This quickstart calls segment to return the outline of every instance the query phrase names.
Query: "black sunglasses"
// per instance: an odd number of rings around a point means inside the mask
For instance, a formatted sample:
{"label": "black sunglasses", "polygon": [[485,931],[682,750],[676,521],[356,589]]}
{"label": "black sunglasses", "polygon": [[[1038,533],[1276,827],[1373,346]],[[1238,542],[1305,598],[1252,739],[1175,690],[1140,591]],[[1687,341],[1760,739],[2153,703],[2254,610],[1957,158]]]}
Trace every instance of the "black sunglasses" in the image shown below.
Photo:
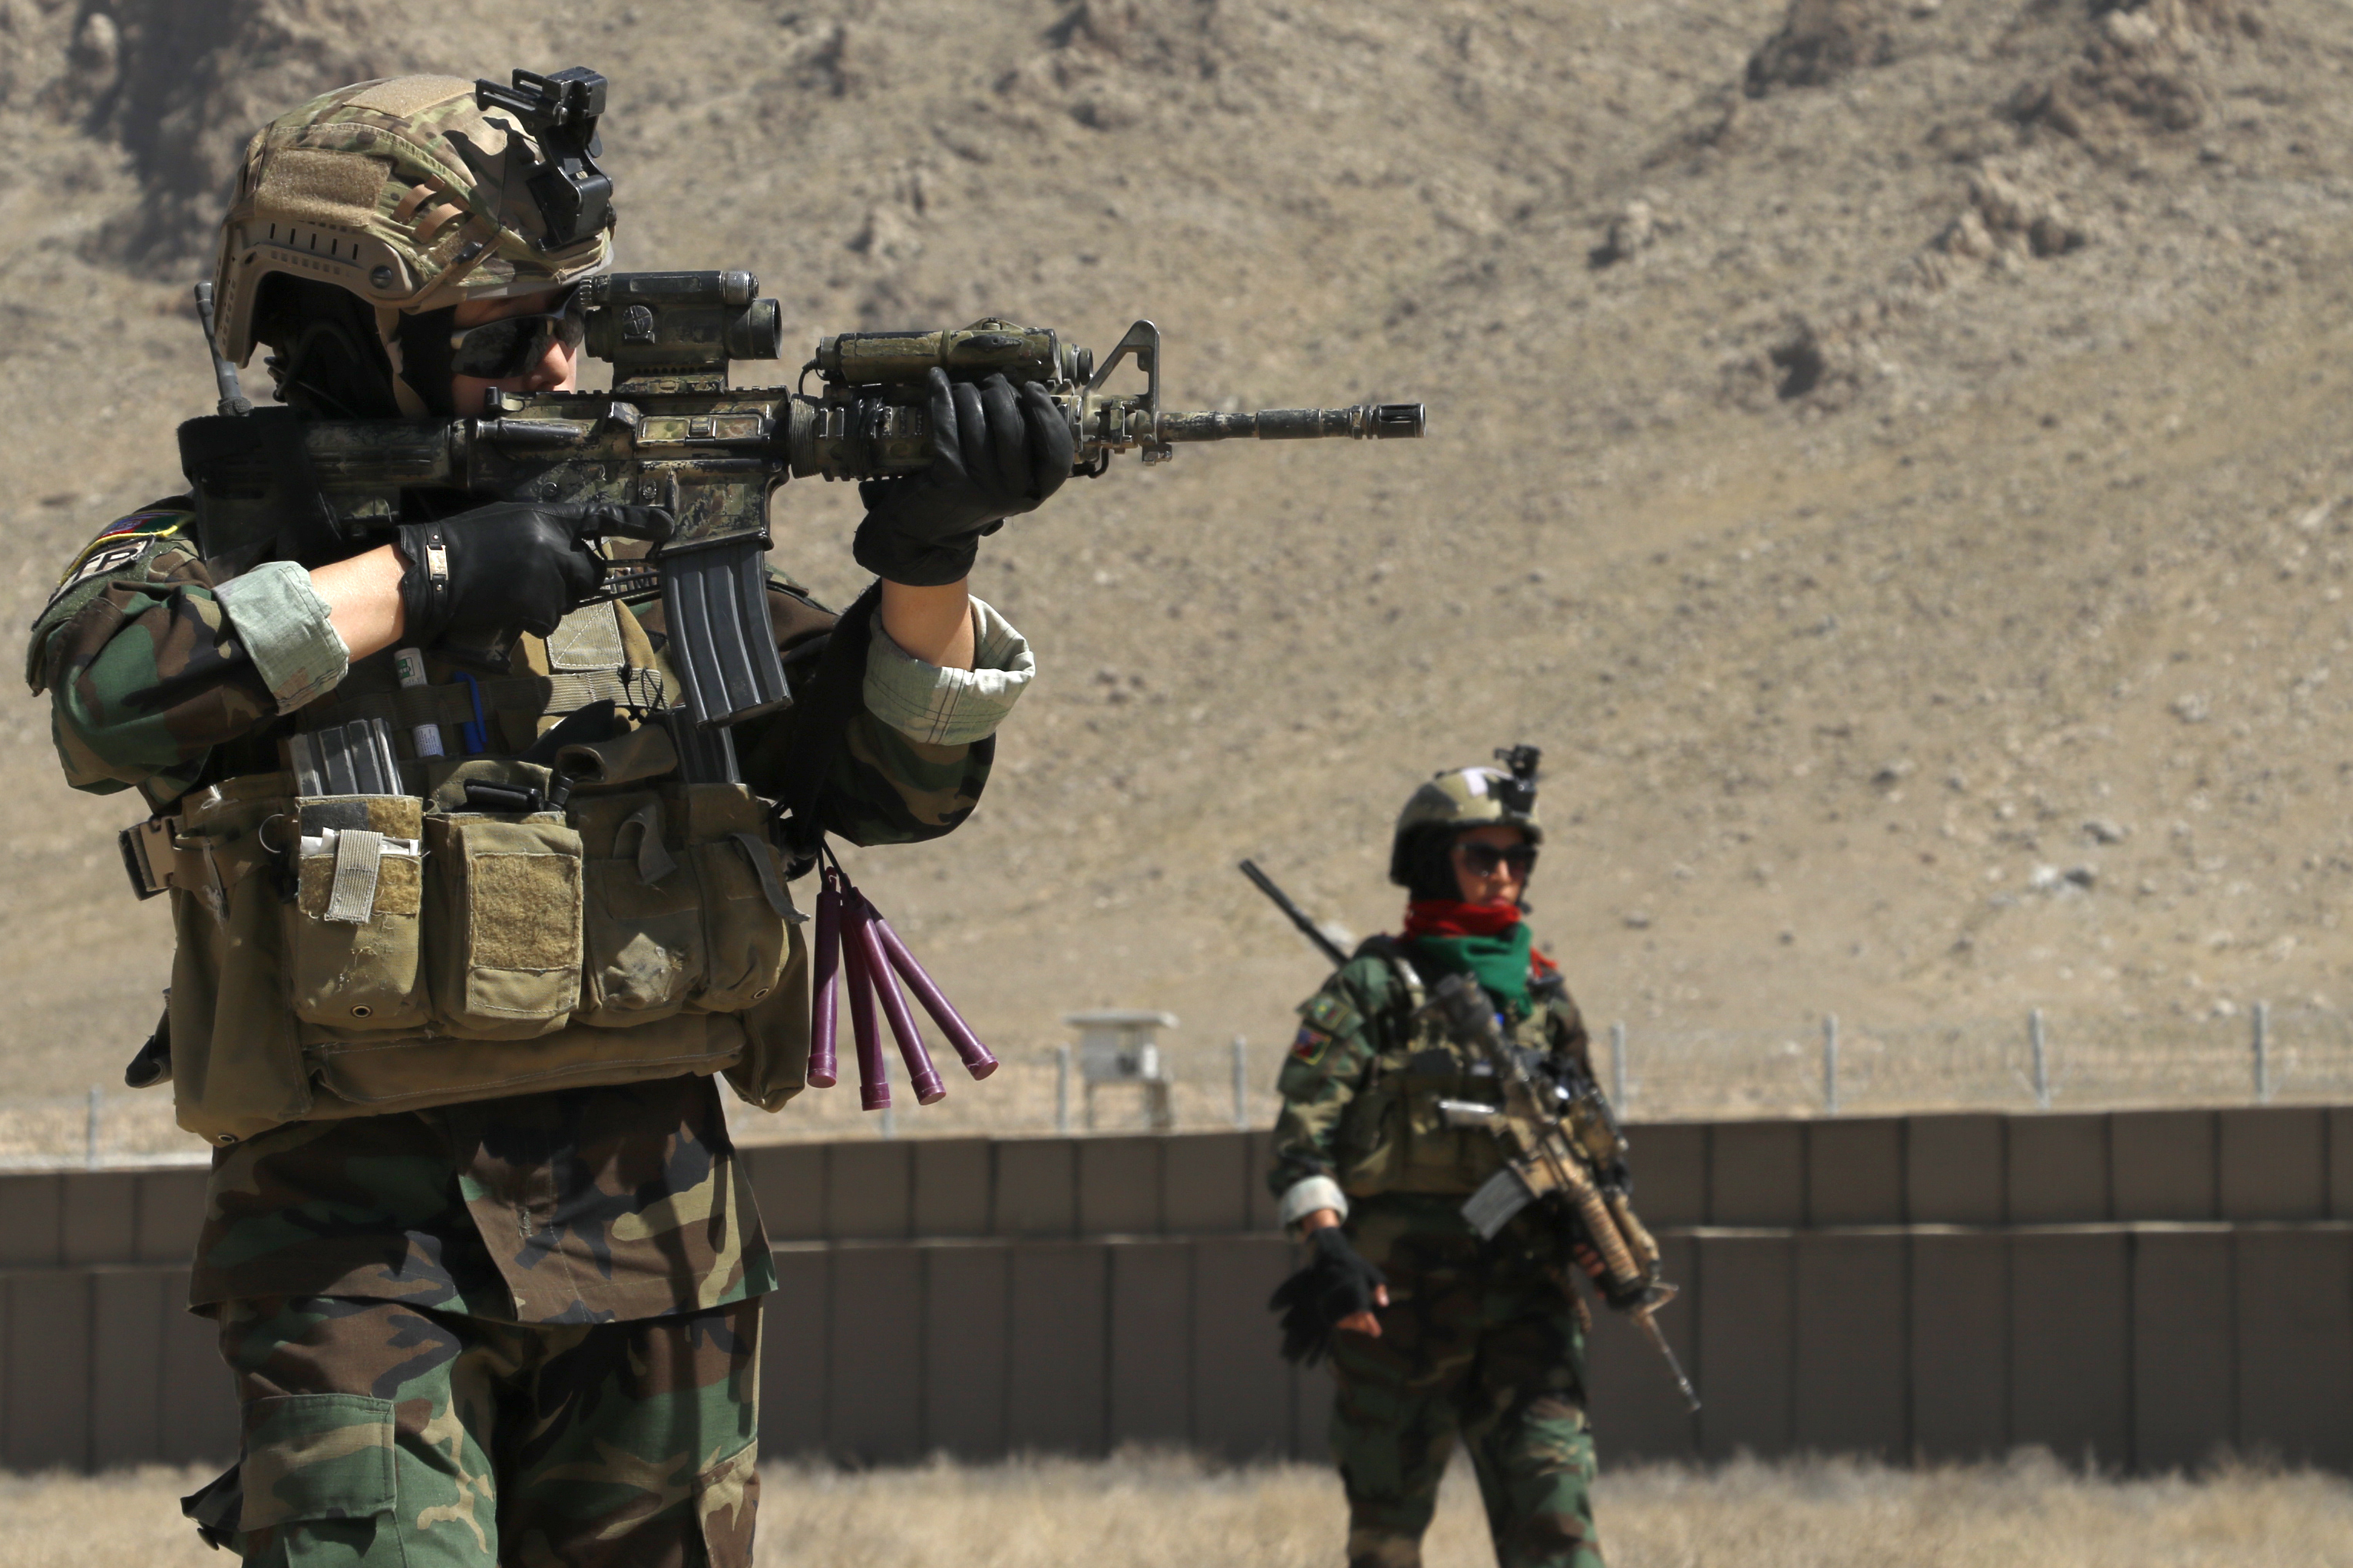
{"label": "black sunglasses", "polygon": [[1501,866],[1509,865],[1524,879],[1532,874],[1537,859],[1537,849],[1533,846],[1523,844],[1502,847],[1482,842],[1469,842],[1457,845],[1456,848],[1465,868],[1479,876],[1493,875]]}
{"label": "black sunglasses", "polygon": [[563,304],[555,310],[504,317],[467,329],[451,331],[451,373],[485,380],[504,380],[525,374],[542,361],[552,343],[560,342],[575,353],[585,339],[585,308],[576,289],[568,293]]}

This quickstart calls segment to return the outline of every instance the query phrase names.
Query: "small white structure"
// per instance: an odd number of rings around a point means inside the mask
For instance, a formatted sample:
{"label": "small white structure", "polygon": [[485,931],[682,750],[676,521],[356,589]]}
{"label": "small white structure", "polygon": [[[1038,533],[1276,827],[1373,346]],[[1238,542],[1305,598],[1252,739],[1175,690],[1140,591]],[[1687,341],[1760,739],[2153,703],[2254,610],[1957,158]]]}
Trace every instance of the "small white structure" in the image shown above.
{"label": "small white structure", "polygon": [[1176,1026],[1178,1019],[1169,1013],[1145,1010],[1111,1009],[1065,1014],[1065,1022],[1080,1030],[1079,1060],[1084,1090],[1087,1126],[1094,1126],[1093,1094],[1100,1084],[1135,1084],[1142,1088],[1149,1126],[1160,1131],[1173,1128],[1172,1079],[1162,1063],[1155,1037],[1156,1030]]}

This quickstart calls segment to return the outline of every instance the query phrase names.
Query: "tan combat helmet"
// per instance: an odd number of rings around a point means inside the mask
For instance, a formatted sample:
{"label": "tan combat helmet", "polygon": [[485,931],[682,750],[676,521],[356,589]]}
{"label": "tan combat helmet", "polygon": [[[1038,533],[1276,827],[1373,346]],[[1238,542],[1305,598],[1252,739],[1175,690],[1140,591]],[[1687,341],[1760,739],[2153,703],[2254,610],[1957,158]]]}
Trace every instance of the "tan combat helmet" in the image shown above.
{"label": "tan combat helmet", "polygon": [[1418,788],[1401,811],[1393,834],[1389,880],[1400,886],[1411,885],[1410,861],[1416,841],[1433,830],[1448,832],[1493,824],[1520,827],[1530,844],[1541,844],[1544,833],[1535,810],[1535,784],[1540,752],[1536,747],[1524,745],[1497,750],[1496,756],[1504,768],[1479,766],[1441,772]]}
{"label": "tan combat helmet", "polygon": [[[256,307],[265,279],[278,273],[332,284],[375,308],[377,331],[397,373],[399,314],[431,311],[473,300],[540,292],[604,271],[612,264],[610,184],[593,162],[606,82],[596,73],[575,68],[548,77],[517,70],[514,89],[445,77],[416,76],[364,82],[325,94],[276,119],[250,140],[225,224],[215,282],[220,346],[234,363],[245,364],[255,347]],[[396,378],[396,392],[409,414],[426,412],[408,387]]]}

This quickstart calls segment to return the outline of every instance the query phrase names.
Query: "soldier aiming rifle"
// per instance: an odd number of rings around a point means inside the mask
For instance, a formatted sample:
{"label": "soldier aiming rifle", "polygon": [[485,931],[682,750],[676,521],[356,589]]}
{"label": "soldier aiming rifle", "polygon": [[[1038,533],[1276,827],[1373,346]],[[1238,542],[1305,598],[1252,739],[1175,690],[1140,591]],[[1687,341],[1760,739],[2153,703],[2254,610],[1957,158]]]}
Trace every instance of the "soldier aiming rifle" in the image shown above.
{"label": "soldier aiming rifle", "polygon": [[[833,1078],[831,963],[849,984],[867,1107],[888,1104],[870,984],[925,1100],[942,1093],[892,975],[903,975],[976,1077],[995,1064],[832,862],[808,952],[788,883],[824,858],[828,834],[871,846],[936,838],[965,820],[989,775],[994,733],[1034,674],[1025,638],[965,587],[980,539],[1130,447],[1163,458],[1184,439],[1419,433],[1419,407],[1226,416],[1160,409],[1156,332],[1140,322],[1101,371],[1056,333],[1010,326],[825,339],[815,395],[729,387],[729,364],[776,357],[779,316],[745,272],[612,273],[613,184],[598,165],[606,79],[581,68],[498,83],[410,76],[342,88],[276,119],[249,142],[202,305],[221,396],[179,441],[191,489],[104,528],[69,564],[27,651],[69,784],[96,794],[137,789],[149,816],[122,837],[135,892],[171,898],[177,945],[165,1018],[126,1077],[172,1086],[179,1122],[215,1147],[190,1304],[215,1321],[243,1410],[241,1464],[185,1502],[206,1537],[261,1565],[751,1563],[759,1299],[777,1279],[713,1079],[766,1110]],[[862,480],[854,555],[877,581],[839,616],[765,563],[770,491],[795,474]],[[237,375],[261,345],[280,406],[255,409]],[[613,363],[610,393],[576,390],[582,350]],[[1141,398],[1103,385],[1123,356],[1147,373]]]}

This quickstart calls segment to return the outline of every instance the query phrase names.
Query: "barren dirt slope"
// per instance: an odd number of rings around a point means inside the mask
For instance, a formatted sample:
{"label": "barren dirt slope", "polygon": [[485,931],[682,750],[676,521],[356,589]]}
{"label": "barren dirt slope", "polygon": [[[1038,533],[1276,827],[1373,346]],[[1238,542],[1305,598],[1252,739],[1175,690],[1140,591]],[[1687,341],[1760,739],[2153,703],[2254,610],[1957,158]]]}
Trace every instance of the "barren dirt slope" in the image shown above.
{"label": "barren dirt slope", "polygon": [[[1418,396],[1431,409],[1424,444],[1187,451],[1162,471],[1124,465],[992,540],[976,584],[1034,638],[1045,675],[1004,737],[997,782],[968,828],[933,849],[858,858],[871,891],[984,1026],[1015,1047],[1056,1039],[1063,1008],[1109,1003],[1171,1007],[1188,1043],[1277,1037],[1315,965],[1229,868],[1249,853],[1358,931],[1391,922],[1386,825],[1419,777],[1523,739],[1546,747],[1551,837],[1535,890],[1540,933],[1599,1016],[1779,1027],[1822,1008],[1887,1022],[2074,1005],[2159,1017],[2252,999],[2353,1001],[2347,938],[2346,573],[2353,482],[2344,440],[2353,367],[2353,16],[2332,0],[1992,0],[1469,4],[1321,0],[842,0],[702,6],[548,4],[524,13],[276,0],[90,8],[4,0],[0,285],[14,624],[37,611],[63,554],[119,510],[171,489],[169,430],[211,396],[183,300],[236,142],[268,108],[359,73],[592,63],[615,81],[606,139],[624,195],[624,266],[750,264],[802,332],[1017,316],[1104,346],[1136,315],[1162,324],[1176,400],[1240,407]],[[92,1081],[145,1031],[166,963],[164,912],[123,894],[111,835],[134,808],[64,790],[29,700],[6,714],[5,1047],[27,1090]],[[778,496],[791,566],[837,599],[854,593],[849,493],[811,483]]]}

